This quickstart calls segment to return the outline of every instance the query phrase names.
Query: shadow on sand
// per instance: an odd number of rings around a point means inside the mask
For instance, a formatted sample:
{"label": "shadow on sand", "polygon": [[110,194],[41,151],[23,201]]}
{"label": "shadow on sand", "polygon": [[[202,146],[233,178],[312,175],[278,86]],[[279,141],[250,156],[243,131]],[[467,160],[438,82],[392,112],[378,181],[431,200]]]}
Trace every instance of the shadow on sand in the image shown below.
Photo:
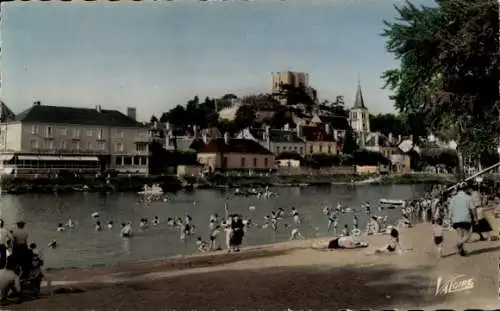
{"label": "shadow on sand", "polygon": [[335,268],[319,266],[303,267],[280,267],[246,270],[231,270],[183,275],[162,280],[112,285],[95,285],[87,288],[85,293],[77,294],[59,295],[32,303],[23,304],[23,308],[33,307],[47,309],[85,309],[106,310],[110,309],[129,310],[154,310],[165,309],[188,310],[284,310],[289,309],[296,310],[305,309],[324,310],[378,308],[406,305],[421,306],[443,302],[445,297],[434,295],[436,281],[422,277],[430,267],[421,267],[410,270],[398,270],[385,266]]}

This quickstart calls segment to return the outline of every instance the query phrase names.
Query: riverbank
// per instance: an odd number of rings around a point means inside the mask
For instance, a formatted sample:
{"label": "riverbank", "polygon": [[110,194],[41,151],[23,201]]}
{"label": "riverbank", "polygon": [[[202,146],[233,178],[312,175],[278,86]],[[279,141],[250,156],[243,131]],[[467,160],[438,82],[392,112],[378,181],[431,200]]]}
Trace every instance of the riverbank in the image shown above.
{"label": "riverbank", "polygon": [[[310,248],[313,244],[324,239],[295,241],[265,246],[244,248],[238,255],[221,252],[141,262],[122,266],[52,271],[50,275],[55,289],[72,287],[83,292],[72,294],[59,294],[43,299],[8,307],[14,310],[28,309],[81,310],[85,309],[104,310],[114,309],[123,310],[151,310],[166,309],[189,310],[286,310],[309,309],[336,310],[345,308],[356,309],[367,309],[399,308],[408,309],[438,307],[455,308],[492,308],[498,301],[498,272],[497,261],[500,250],[497,242],[473,242],[466,245],[471,255],[465,258],[456,255],[453,244],[455,240],[454,232],[445,232],[445,258],[437,260],[432,242],[430,225],[424,224],[411,229],[402,229],[401,243],[405,247],[411,247],[414,251],[401,254],[366,256],[367,249],[352,250],[320,251]],[[437,279],[441,277],[448,280],[455,276],[463,275],[474,280],[474,288],[466,291],[436,296]],[[382,247],[387,241],[387,236],[365,237],[371,247]]]}
{"label": "riverbank", "polygon": [[64,177],[40,178],[4,176],[0,181],[0,186],[3,193],[17,194],[30,193],[44,193],[93,192],[135,192],[142,191],[145,184],[159,184],[166,193],[183,189],[211,189],[249,187],[263,187],[267,186],[276,187],[299,186],[339,185],[378,184],[449,184],[455,182],[455,178],[451,175],[426,174],[418,173],[410,173],[408,174],[374,175],[346,175],[342,174],[330,175],[278,175],[272,174],[264,176],[236,176],[216,175],[208,178],[188,177],[180,177],[172,175],[162,176],[119,176],[107,178],[103,177]]}

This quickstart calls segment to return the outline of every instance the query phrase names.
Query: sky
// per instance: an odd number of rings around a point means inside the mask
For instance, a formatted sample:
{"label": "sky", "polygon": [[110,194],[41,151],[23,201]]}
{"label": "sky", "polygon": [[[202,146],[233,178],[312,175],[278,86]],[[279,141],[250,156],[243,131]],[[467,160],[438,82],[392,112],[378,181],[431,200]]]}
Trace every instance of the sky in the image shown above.
{"label": "sky", "polygon": [[[392,20],[397,16],[393,4],[402,4],[401,0],[269,0],[213,2],[179,0],[169,2],[161,1],[86,3],[82,2],[15,2],[1,3],[1,99],[16,113],[29,108],[36,99],[47,105],[89,107],[100,105],[106,109],[115,109],[125,112],[126,107],[137,107],[138,119],[147,120],[153,114],[157,115],[197,95],[202,99],[232,93],[240,96],[271,91],[271,72],[291,70],[309,73],[310,84],[318,90],[320,100],[334,100],[337,95],[343,95],[347,106],[352,106],[359,77],[362,86],[366,104],[371,113],[394,112],[393,103],[389,100],[390,91],[382,90],[383,82],[380,76],[384,70],[398,67],[399,63],[385,49],[385,39],[379,35],[384,27],[382,20]],[[433,4],[433,0],[412,0],[417,4]]]}

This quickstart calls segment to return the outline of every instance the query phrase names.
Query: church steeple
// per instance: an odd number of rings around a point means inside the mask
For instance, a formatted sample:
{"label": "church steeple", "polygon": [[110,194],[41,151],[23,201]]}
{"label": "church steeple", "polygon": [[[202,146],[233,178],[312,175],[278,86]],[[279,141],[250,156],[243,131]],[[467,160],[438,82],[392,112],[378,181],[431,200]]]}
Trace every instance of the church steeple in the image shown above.
{"label": "church steeple", "polygon": [[365,105],[361,87],[361,84],[359,78],[358,79],[358,84],[355,99],[353,107],[353,109],[367,109]]}

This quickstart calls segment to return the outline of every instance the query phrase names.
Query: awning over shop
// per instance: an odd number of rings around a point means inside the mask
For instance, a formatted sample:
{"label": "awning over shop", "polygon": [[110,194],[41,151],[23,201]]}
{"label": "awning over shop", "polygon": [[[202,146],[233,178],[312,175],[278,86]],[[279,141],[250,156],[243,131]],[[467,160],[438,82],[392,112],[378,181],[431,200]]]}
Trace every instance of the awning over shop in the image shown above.
{"label": "awning over shop", "polygon": [[98,157],[92,156],[84,156],[80,157],[74,156],[28,156],[20,155],[19,157],[18,155],[18,160],[31,161],[88,161],[97,162],[99,161]]}
{"label": "awning over shop", "polygon": [[13,159],[14,157],[14,155],[12,154],[4,154],[0,155],[0,161],[9,161]]}
{"label": "awning over shop", "polygon": [[80,161],[92,161],[97,162],[99,161],[98,157],[92,156],[88,156],[84,157],[80,157]]}
{"label": "awning over shop", "polygon": [[39,159],[41,161],[56,161],[61,160],[61,157],[53,156],[40,156]]}
{"label": "awning over shop", "polygon": [[18,160],[25,161],[39,161],[40,159],[40,157],[38,156],[25,156],[21,155],[17,157]]}

